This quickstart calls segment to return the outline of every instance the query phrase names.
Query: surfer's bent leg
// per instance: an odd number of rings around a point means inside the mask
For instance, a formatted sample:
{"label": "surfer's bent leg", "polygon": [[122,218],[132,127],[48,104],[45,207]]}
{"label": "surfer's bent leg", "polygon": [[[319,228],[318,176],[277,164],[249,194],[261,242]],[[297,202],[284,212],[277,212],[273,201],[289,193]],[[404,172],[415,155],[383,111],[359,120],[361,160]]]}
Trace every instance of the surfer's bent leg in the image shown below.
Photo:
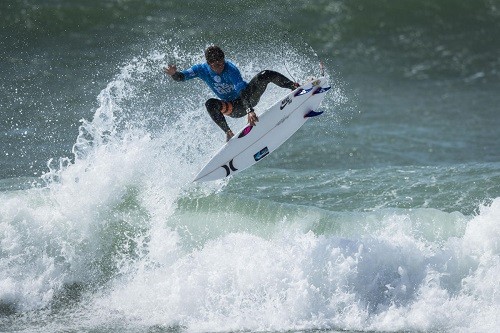
{"label": "surfer's bent leg", "polygon": [[226,134],[230,129],[226,121],[224,116],[229,116],[233,118],[239,118],[247,115],[247,109],[252,108],[259,102],[260,98],[265,91],[268,84],[272,82],[280,87],[294,90],[296,88],[295,83],[279,73],[271,70],[264,70],[256,75],[249,83],[247,87],[242,92],[239,98],[231,102],[228,102],[212,98],[206,101],[205,105],[209,114],[213,120]]}
{"label": "surfer's bent leg", "polygon": [[225,119],[224,115],[232,115],[233,107],[232,103],[223,101],[218,99],[210,98],[212,99],[207,100],[205,104],[207,110],[210,116],[215,123],[226,133],[231,130],[230,129]]}
{"label": "surfer's bent leg", "polygon": [[296,88],[295,83],[283,75],[275,71],[269,70],[264,70],[257,74],[249,83],[247,87],[243,90],[241,94],[241,98],[246,107],[254,107],[259,102],[260,98],[265,91],[269,83],[273,83],[282,88],[292,89],[292,90]]}

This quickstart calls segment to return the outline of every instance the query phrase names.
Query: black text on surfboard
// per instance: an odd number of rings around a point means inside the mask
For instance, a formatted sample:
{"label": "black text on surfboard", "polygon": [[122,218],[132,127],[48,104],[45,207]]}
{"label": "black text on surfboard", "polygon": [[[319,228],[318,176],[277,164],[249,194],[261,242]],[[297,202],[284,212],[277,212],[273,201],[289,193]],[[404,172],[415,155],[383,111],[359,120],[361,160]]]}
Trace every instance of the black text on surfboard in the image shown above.
{"label": "black text on surfboard", "polygon": [[282,101],[280,106],[280,110],[283,110],[288,104],[292,103],[292,98],[289,96],[283,100]]}
{"label": "black text on surfboard", "polygon": [[226,173],[226,177],[230,175],[231,171],[237,171],[238,169],[234,167],[233,162],[233,160],[232,160],[227,164],[229,165],[223,165],[222,167],[225,169]]}

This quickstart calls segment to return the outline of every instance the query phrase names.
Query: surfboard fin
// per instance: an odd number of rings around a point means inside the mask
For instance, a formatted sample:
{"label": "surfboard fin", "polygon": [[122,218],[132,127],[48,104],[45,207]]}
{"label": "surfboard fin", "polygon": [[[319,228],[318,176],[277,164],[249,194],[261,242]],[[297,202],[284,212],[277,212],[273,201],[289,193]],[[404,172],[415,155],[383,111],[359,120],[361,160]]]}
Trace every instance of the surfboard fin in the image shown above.
{"label": "surfboard fin", "polygon": [[309,111],[306,115],[305,113],[304,118],[309,118],[321,115],[322,113],[323,115],[323,111],[318,112],[313,110]]}
{"label": "surfboard fin", "polygon": [[329,87],[321,87],[315,90],[312,94],[314,95],[318,94],[323,93],[331,89],[330,85]]}
{"label": "surfboard fin", "polygon": [[301,88],[299,89],[295,92],[294,97],[295,97],[307,94],[308,92],[312,90],[312,88],[307,89]]}

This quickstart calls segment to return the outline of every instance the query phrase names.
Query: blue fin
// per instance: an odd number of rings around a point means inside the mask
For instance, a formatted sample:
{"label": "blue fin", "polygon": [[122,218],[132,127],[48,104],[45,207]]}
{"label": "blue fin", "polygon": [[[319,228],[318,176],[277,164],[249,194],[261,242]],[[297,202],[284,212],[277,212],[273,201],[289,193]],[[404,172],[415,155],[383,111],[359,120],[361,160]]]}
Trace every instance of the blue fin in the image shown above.
{"label": "blue fin", "polygon": [[330,85],[329,87],[321,87],[317,89],[313,92],[313,95],[326,92],[327,91],[331,89]]}
{"label": "blue fin", "polygon": [[323,115],[323,111],[319,112],[317,112],[312,110],[310,111],[306,114],[305,113],[304,118],[309,118],[321,115],[322,113]]}
{"label": "blue fin", "polygon": [[294,98],[295,97],[306,94],[313,89],[311,88],[307,89],[301,88],[294,94]]}

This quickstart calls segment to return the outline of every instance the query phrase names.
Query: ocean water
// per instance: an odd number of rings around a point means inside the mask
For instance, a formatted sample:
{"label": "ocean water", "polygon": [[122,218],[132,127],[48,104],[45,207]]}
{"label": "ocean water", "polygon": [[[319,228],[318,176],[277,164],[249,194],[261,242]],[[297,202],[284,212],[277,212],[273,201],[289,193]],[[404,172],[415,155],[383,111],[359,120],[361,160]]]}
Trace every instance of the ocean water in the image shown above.
{"label": "ocean water", "polygon": [[[500,324],[500,1],[486,0],[216,1],[185,1],[9,0],[0,2],[0,332],[238,332],[497,332]],[[223,181],[195,184],[191,180],[226,139],[204,111],[204,101],[213,95],[201,81],[175,83],[162,73],[163,66],[175,62],[181,69],[203,60],[203,49],[211,43],[219,44],[248,80],[262,69],[273,69],[302,82],[320,74],[319,61],[323,62],[332,87],[321,106],[324,115],[310,120],[281,148],[250,169]],[[288,92],[271,85],[256,109],[258,114]],[[229,119],[230,126],[236,130],[245,125],[244,119]]]}

